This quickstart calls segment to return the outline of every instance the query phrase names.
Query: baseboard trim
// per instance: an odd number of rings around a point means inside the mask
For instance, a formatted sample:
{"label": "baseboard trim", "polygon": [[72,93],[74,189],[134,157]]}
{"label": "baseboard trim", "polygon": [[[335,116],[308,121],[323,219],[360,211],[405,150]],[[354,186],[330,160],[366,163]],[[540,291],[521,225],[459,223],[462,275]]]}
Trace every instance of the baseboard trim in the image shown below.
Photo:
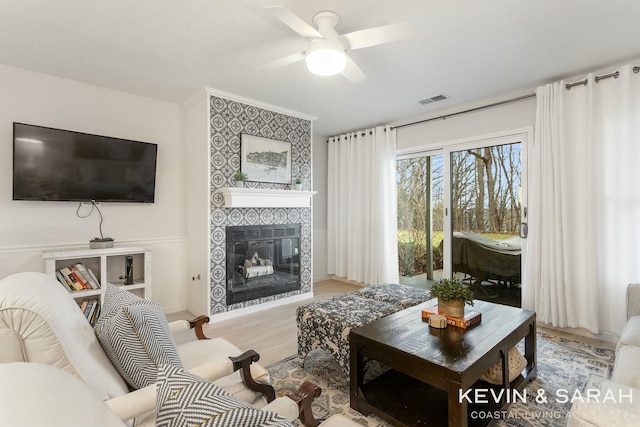
{"label": "baseboard trim", "polygon": [[228,311],[223,313],[215,314],[210,316],[211,321],[215,322],[227,320],[239,317],[283,305],[304,301],[313,298],[313,292],[308,292],[306,293],[297,295],[264,303],[254,306],[245,307],[240,309]]}
{"label": "baseboard trim", "polygon": [[577,340],[582,340],[586,339],[588,343],[590,340],[601,341],[614,344],[617,343],[620,337],[614,333],[604,331],[598,334],[593,333],[584,328],[561,327],[557,327],[546,323],[538,322],[538,327],[546,329],[551,333],[558,333],[558,335],[567,338]]}
{"label": "baseboard trim", "polygon": [[365,287],[365,284],[361,282],[334,275],[329,275],[329,279],[358,286],[363,287]]}
{"label": "baseboard trim", "polygon": [[327,281],[325,280],[329,280],[332,278],[328,275],[324,275],[322,276],[314,277],[313,280],[314,283],[318,282]]}

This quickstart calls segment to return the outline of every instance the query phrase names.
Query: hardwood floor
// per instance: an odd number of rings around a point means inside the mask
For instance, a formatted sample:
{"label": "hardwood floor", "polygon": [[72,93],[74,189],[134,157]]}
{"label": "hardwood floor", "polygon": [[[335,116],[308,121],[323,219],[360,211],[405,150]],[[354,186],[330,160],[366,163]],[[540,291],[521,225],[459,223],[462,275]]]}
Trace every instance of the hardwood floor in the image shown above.
{"label": "hardwood floor", "polygon": [[[297,353],[297,333],[295,312],[297,307],[313,301],[309,299],[301,302],[284,305],[231,319],[212,323],[205,325],[205,334],[210,337],[223,337],[242,350],[253,349],[261,355],[260,364],[267,366],[289,356]],[[360,287],[357,285],[334,280],[321,281],[314,284],[314,300],[320,300],[335,295],[352,292]],[[168,320],[186,319],[196,317],[188,312],[181,312],[167,315]]]}
{"label": "hardwood floor", "polygon": [[[284,305],[231,319],[212,323],[205,325],[205,334],[210,337],[223,337],[242,350],[253,349],[261,355],[260,364],[267,366],[292,355],[297,353],[297,333],[295,312],[297,307],[313,300],[309,299],[301,302]],[[335,295],[351,292],[361,287],[356,284],[334,280],[321,281],[314,284],[314,300],[320,300]],[[538,330],[553,335],[559,336],[608,348],[615,348],[615,344],[581,336],[555,329],[546,328],[538,324]],[[169,321],[194,318],[195,316],[188,312],[180,312],[166,315]]]}

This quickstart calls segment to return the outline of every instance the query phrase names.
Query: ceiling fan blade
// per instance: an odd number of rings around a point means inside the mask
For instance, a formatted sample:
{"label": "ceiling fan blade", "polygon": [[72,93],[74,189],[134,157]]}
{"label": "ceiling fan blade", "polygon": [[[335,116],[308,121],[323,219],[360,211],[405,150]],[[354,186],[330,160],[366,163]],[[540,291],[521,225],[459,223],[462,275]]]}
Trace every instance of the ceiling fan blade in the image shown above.
{"label": "ceiling fan blade", "polygon": [[359,83],[366,80],[366,76],[353,60],[348,56],[345,68],[342,72],[342,75],[350,81],[355,84]]}
{"label": "ceiling fan blade", "polygon": [[304,51],[299,53],[296,53],[282,58],[278,60],[272,62],[259,67],[258,69],[273,69],[281,67],[303,60],[305,57]]}
{"label": "ceiling fan blade", "polygon": [[323,36],[314,28],[299,17],[283,6],[279,5],[274,6],[266,6],[265,9],[266,9],[297,33],[304,37],[311,38],[323,38]]}
{"label": "ceiling fan blade", "polygon": [[399,23],[376,27],[348,33],[341,36],[347,40],[350,50],[360,49],[377,45],[401,40],[411,38],[412,34],[410,26],[408,22]]}

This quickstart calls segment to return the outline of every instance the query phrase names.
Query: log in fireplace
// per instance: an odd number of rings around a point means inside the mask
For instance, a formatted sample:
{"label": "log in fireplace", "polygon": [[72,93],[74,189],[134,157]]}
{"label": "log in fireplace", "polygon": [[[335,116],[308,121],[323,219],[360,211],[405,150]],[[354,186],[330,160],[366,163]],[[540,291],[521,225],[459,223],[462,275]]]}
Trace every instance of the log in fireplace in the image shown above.
{"label": "log in fireplace", "polygon": [[273,224],[269,225],[233,226],[226,227],[226,282],[227,286],[226,299],[228,305],[275,295],[300,289],[301,285],[300,276],[300,224]]}

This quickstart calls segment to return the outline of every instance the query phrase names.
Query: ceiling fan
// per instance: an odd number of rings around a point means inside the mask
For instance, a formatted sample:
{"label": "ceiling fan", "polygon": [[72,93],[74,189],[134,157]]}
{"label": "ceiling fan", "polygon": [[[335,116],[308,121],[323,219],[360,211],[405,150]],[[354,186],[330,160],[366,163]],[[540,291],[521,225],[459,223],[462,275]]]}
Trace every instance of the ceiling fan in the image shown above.
{"label": "ceiling fan", "polygon": [[311,39],[309,46],[307,50],[287,56],[261,67],[261,69],[282,67],[305,59],[308,68],[312,73],[323,76],[328,76],[340,73],[353,83],[358,83],[366,79],[364,73],[348,55],[350,51],[406,39],[411,37],[411,30],[409,24],[405,22],[370,28],[341,35],[336,32],[335,27],[340,21],[338,14],[332,11],[323,11],[316,14],[313,18],[313,23],[316,28],[310,25],[283,6],[278,5],[265,8],[281,21],[303,37]]}

